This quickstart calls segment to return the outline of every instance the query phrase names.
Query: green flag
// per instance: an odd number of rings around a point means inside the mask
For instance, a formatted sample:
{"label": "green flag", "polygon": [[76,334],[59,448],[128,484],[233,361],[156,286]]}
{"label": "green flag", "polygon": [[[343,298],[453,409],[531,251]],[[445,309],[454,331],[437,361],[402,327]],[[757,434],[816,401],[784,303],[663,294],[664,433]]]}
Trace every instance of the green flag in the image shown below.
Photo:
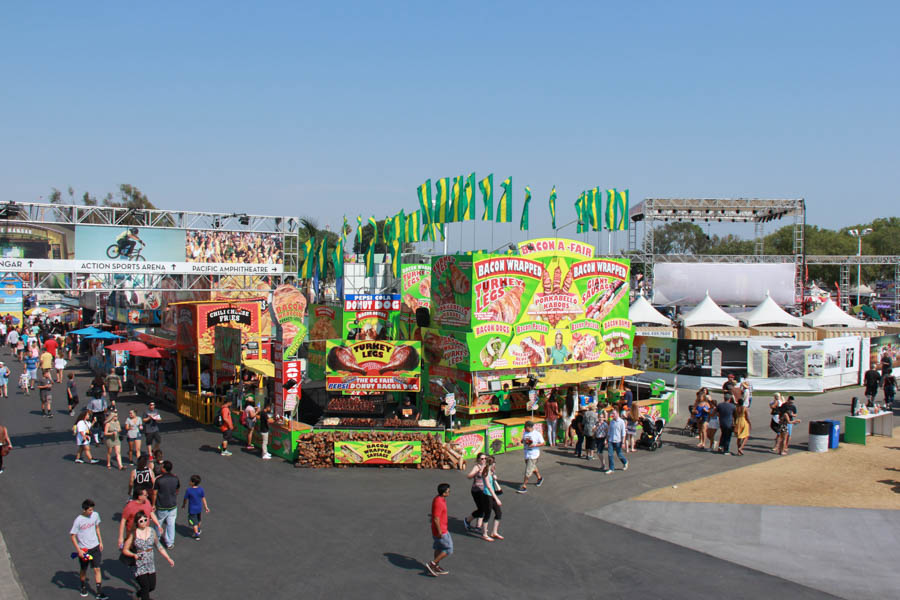
{"label": "green flag", "polygon": [[318,246],[317,253],[317,266],[320,279],[324,280],[325,279],[327,263],[327,237],[324,235]]}
{"label": "green flag", "polygon": [[405,242],[409,243],[414,242],[420,242],[420,211],[415,211],[406,218],[406,231]]}
{"label": "green flag", "polygon": [[393,238],[392,224],[393,220],[387,217],[383,220],[382,237],[382,241],[385,246],[386,247]]}
{"label": "green flag", "polygon": [[501,223],[511,222],[512,218],[512,181],[510,176],[501,183],[503,190],[497,206],[497,213],[496,222]]}
{"label": "green flag", "polygon": [[392,266],[392,274],[395,279],[400,279],[402,271],[402,266],[401,245],[400,241],[395,239],[391,242],[390,246]]}
{"label": "green flag", "polygon": [[576,233],[585,233],[588,229],[587,222],[588,216],[586,213],[585,194],[583,191],[575,203],[575,207],[577,218]]}
{"label": "green flag", "polygon": [[432,212],[433,210],[431,188],[431,180],[427,179],[425,183],[418,187],[417,191],[421,212],[422,224],[432,223],[433,219]]}
{"label": "green flag", "polygon": [[343,217],[343,223],[341,231],[341,238],[346,240],[346,236],[349,230],[349,226],[345,214]]}
{"label": "green flag", "polygon": [[375,263],[374,259],[375,249],[375,238],[373,237],[370,241],[368,248],[365,254],[366,277],[371,277],[375,276]]}
{"label": "green flag", "polygon": [[493,174],[491,174],[479,182],[479,187],[483,195],[484,211],[482,221],[493,221]]}
{"label": "green flag", "polygon": [[396,239],[402,242],[406,240],[403,239],[405,232],[404,230],[405,226],[405,217],[404,212],[402,209],[392,218],[392,239]]}
{"label": "green flag", "polygon": [[358,226],[357,230],[356,241],[360,252],[362,252],[362,225],[363,221],[361,216],[358,216],[357,219]]}
{"label": "green flag", "polygon": [[314,274],[315,265],[314,246],[314,242],[312,239],[308,239],[303,243],[304,255],[304,261],[298,276],[301,279],[311,279]]}
{"label": "green flag", "polygon": [[617,201],[615,205],[615,212],[616,230],[629,230],[629,190],[626,189],[617,193]]}
{"label": "green flag", "polygon": [[529,204],[531,200],[531,191],[529,186],[525,186],[525,196],[523,205],[523,209],[520,222],[520,231],[527,231],[529,227]]}
{"label": "green flag", "polygon": [[368,223],[373,229],[373,233],[371,238],[371,242],[373,245],[377,243],[378,239],[378,230],[377,221],[374,216],[368,219]]}
{"label": "green flag", "polygon": [[615,215],[615,205],[617,193],[615,189],[607,189],[607,201],[604,222],[604,228],[610,231],[616,230]]}
{"label": "green flag", "polygon": [[556,227],[556,207],[557,193],[554,185],[550,192],[549,203],[549,208],[552,221],[552,227],[555,231]]}
{"label": "green flag", "polygon": [[435,189],[436,187],[435,210],[433,222],[440,223],[444,223],[448,222],[450,215],[449,192],[450,182],[450,178],[441,178],[436,180]]}
{"label": "green flag", "polygon": [[468,206],[463,193],[465,178],[462,174],[461,176],[454,177],[453,182],[451,196],[451,200],[453,208],[453,216],[452,220],[458,222],[464,221],[465,214]]}
{"label": "green flag", "polygon": [[590,223],[593,231],[598,231],[602,229],[602,222],[600,216],[602,198],[602,194],[599,187],[588,191],[588,205],[590,213]]}
{"label": "green flag", "polygon": [[334,267],[335,279],[338,280],[343,277],[344,255],[344,239],[339,239],[332,252],[332,260]]}
{"label": "green flag", "polygon": [[474,172],[469,175],[464,184],[463,195],[465,204],[464,217],[462,220],[473,220],[475,213],[475,202],[476,176]]}

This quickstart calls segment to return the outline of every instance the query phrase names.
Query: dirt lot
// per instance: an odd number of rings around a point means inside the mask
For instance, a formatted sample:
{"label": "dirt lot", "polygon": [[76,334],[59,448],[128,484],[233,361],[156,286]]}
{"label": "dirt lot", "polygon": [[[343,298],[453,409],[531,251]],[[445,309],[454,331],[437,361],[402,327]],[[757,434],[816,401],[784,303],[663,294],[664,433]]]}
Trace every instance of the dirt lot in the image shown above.
{"label": "dirt lot", "polygon": [[[900,510],[900,426],[894,429],[894,438],[870,437],[866,446],[842,443],[839,449],[821,453],[793,450],[791,455],[680,484],[676,487],[662,488],[637,496],[635,500],[831,507]],[[731,456],[721,460],[740,460],[740,457]]]}

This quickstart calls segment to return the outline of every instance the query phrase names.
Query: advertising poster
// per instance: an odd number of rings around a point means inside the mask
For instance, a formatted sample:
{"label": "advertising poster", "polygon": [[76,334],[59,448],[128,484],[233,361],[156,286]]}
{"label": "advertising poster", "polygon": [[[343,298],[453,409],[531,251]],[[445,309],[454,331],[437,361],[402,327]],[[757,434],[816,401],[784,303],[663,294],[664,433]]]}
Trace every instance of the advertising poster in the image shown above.
{"label": "advertising poster", "polygon": [[307,299],[300,290],[285,283],[274,290],[273,295],[272,306],[277,324],[280,329],[284,360],[288,360],[296,357],[300,346],[306,337],[307,329],[305,324],[307,305]]}
{"label": "advertising poster", "polygon": [[475,370],[505,369],[594,362],[631,357],[634,328],[628,317],[628,298],[630,266],[629,260],[594,258],[594,246],[572,240],[549,238],[521,242],[518,256],[506,256],[477,253],[472,257],[471,330],[474,335]]}
{"label": "advertising poster", "polygon": [[[0,228],[0,260],[4,269],[17,270],[7,259],[30,259],[26,261],[19,261],[24,268],[35,260],[66,260],[74,258],[75,244],[75,231],[74,226],[46,224],[5,223]],[[45,281],[46,286],[52,288],[67,287],[66,275],[59,273]]]}
{"label": "advertising poster", "polygon": [[214,356],[217,361],[234,365],[240,365],[242,361],[241,332],[240,329],[224,326],[216,326],[214,329]]}
{"label": "advertising poster", "polygon": [[818,378],[824,376],[824,355],[822,341],[803,341],[775,339],[769,340],[750,340],[749,342],[749,357],[748,366],[750,376],[774,379],[791,379]]}
{"label": "advertising poster", "polygon": [[16,324],[21,322],[23,318],[23,282],[21,278],[15,274],[7,273],[0,278],[0,318],[5,318],[8,314],[12,316]]}
{"label": "advertising poster", "polygon": [[450,443],[459,446],[464,459],[471,460],[475,458],[477,454],[485,451],[485,438],[486,430],[463,433],[451,433]]}
{"label": "advertising poster", "polygon": [[143,246],[137,241],[130,258],[133,260],[140,256],[146,261],[169,262],[184,262],[185,230],[127,226],[77,225],[75,229],[75,260],[111,260],[128,261],[129,257],[120,253],[116,240],[128,235],[133,227],[138,229],[137,236],[144,242]]}
{"label": "advertising poster", "polygon": [[853,336],[829,338],[822,339],[823,349],[824,380],[823,385],[827,388],[856,384],[859,379],[860,373],[862,353],[861,346],[861,338]]}
{"label": "advertising poster", "polygon": [[215,349],[214,344],[216,326],[225,324],[240,329],[242,345],[253,341],[261,343],[259,330],[260,314],[259,302],[221,303],[210,302],[198,304],[176,304],[176,346],[185,349],[195,349],[198,354],[213,354]]}
{"label": "advertising poster", "polygon": [[433,258],[431,268],[431,321],[443,329],[469,330],[471,328],[472,290],[473,277],[471,256],[452,255]]}
{"label": "advertising poster", "polygon": [[221,300],[225,301],[255,298],[263,298],[266,302],[261,308],[261,315],[260,330],[263,337],[269,337],[273,335],[272,329],[273,325],[270,312],[267,307],[273,297],[274,282],[272,277],[263,276],[235,275],[233,276],[220,276],[216,285],[220,290],[210,292],[209,300]]}
{"label": "advertising poster", "polygon": [[326,390],[331,391],[344,391],[348,392],[365,391],[377,392],[392,391],[419,391],[421,370],[421,343],[413,341],[394,342],[382,341],[359,341],[328,340],[326,344]]}
{"label": "advertising poster", "polygon": [[415,264],[417,265],[406,265],[402,267],[402,294],[403,302],[410,310],[413,315],[418,308],[430,308],[431,304],[431,265]]}
{"label": "advertising poster", "polygon": [[348,340],[387,340],[392,338],[391,331],[392,321],[399,312],[401,307],[401,294],[371,295],[347,294],[345,296],[342,322],[341,337]]}
{"label": "advertising poster", "polygon": [[341,317],[339,309],[329,306],[314,304],[310,306],[309,320],[310,324],[308,353],[309,367],[309,377],[315,381],[322,381],[325,377],[325,353],[327,340],[339,338],[340,321]]}
{"label": "advertising poster", "polygon": [[677,357],[677,339],[652,336],[635,335],[633,356],[625,361],[626,366],[648,372],[675,372]]}
{"label": "advertising poster", "polygon": [[283,243],[281,234],[254,232],[243,232],[212,230],[188,230],[183,233],[185,240],[185,253],[182,259],[188,262],[207,263],[274,264],[283,264]]}
{"label": "advertising poster", "polygon": [[421,441],[339,441],[334,443],[334,462],[341,464],[416,464],[421,463]]}
{"label": "advertising poster", "polygon": [[883,366],[888,364],[894,369],[900,368],[900,335],[893,334],[870,338],[869,347],[869,367],[881,371]]}
{"label": "advertising poster", "polygon": [[468,405],[471,397],[472,387],[470,344],[472,336],[466,333],[441,331],[429,328],[422,328],[422,345],[424,358],[428,371],[428,392],[431,397],[440,398],[449,393],[454,395],[461,405]]}
{"label": "advertising poster", "polygon": [[675,370],[679,375],[684,375],[705,377],[724,378],[731,374],[744,378],[747,374],[747,363],[748,359],[747,340],[698,340],[678,339],[677,344],[677,356]]}

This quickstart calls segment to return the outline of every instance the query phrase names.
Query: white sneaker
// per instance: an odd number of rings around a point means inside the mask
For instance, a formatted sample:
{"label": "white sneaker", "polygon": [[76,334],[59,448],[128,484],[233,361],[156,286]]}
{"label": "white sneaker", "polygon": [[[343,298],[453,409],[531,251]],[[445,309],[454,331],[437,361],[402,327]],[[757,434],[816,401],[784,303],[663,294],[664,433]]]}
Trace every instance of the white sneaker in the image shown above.
{"label": "white sneaker", "polygon": [[272,455],[268,453],[267,453],[262,456],[262,460],[268,460],[272,458]]}

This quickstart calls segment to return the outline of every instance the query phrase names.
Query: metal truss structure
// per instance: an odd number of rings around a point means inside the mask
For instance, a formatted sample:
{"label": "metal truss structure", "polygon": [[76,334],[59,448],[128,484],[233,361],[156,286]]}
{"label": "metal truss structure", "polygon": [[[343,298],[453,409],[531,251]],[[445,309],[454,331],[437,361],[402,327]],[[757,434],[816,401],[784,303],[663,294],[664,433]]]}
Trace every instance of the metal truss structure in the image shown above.
{"label": "metal truss structure", "polygon": [[[169,229],[226,231],[244,233],[279,234],[283,240],[283,274],[264,276],[274,285],[294,280],[299,269],[299,237],[300,223],[297,217],[280,217],[234,213],[204,212],[38,203],[1,202],[0,207],[0,225],[99,225],[147,227]],[[22,273],[25,290],[31,292],[107,292],[126,287],[132,290],[170,292],[178,289],[200,292],[259,292],[257,276],[243,275],[196,275],[178,274],[156,275],[145,274],[125,276],[111,273],[97,273],[89,275],[92,281],[89,287],[79,284],[79,276],[74,273]],[[65,275],[70,284],[66,287],[58,287],[59,275]],[[227,277],[228,285],[221,284]]]}
{"label": "metal truss structure", "polygon": [[[900,256],[850,255],[806,255],[804,246],[805,199],[711,199],[707,198],[693,199],[676,198],[664,199],[648,198],[631,209],[628,215],[633,224],[629,229],[629,253],[633,263],[644,263],[645,286],[650,293],[653,283],[653,266],[657,263],[674,263],[777,264],[791,263],[795,264],[795,303],[800,304],[803,298],[806,265],[835,265],[840,267],[840,285],[843,290],[850,290],[850,267],[857,265],[894,265],[894,278],[897,289],[894,298],[894,310],[900,313]],[[661,224],[669,222],[705,222],[754,224],[754,255],[722,255],[658,254],[655,248],[654,229]],[[791,217],[793,224],[793,255],[764,255],[763,235],[764,223]],[[850,295],[844,292],[841,296],[841,306],[845,311],[850,309]],[[644,237],[639,241],[637,223],[643,223]]]}

